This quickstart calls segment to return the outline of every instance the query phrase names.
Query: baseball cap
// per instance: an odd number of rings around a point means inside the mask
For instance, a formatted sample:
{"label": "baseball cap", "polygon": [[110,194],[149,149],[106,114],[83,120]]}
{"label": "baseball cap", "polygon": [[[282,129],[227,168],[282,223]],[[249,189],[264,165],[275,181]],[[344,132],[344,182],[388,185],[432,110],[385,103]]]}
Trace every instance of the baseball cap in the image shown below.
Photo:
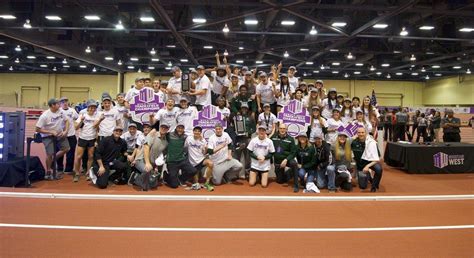
{"label": "baseball cap", "polygon": [[238,76],[234,74],[233,75],[232,73],[231,78],[238,78]]}
{"label": "baseball cap", "polygon": [[86,107],[93,106],[97,107],[97,102],[95,100],[89,99],[86,104],[88,106]]}
{"label": "baseball cap", "polygon": [[307,85],[305,81],[302,81],[298,84],[301,85]]}
{"label": "baseball cap", "polygon": [[328,92],[337,92],[336,88],[330,88]]}
{"label": "baseball cap", "polygon": [[313,87],[311,87],[310,90],[310,92],[318,92],[318,89],[317,89]]}
{"label": "baseball cap", "polygon": [[282,77],[287,77],[289,76],[285,73],[283,73],[279,76]]}
{"label": "baseball cap", "polygon": [[243,74],[246,75],[252,75],[252,72],[251,71],[247,71]]}
{"label": "baseball cap", "polygon": [[218,127],[223,128],[222,124],[219,122],[218,121],[215,125],[215,128],[220,128]]}
{"label": "baseball cap", "polygon": [[144,80],[144,78],[138,77],[135,79],[135,82],[137,82],[141,80]]}
{"label": "baseball cap", "polygon": [[224,70],[225,71],[226,70],[226,66],[224,65],[219,65],[217,68],[217,70]]}
{"label": "baseball cap", "polygon": [[123,127],[119,125],[114,127],[114,131],[119,130],[123,131]]}
{"label": "baseball cap", "polygon": [[341,94],[337,94],[337,98],[341,98],[339,97],[343,98],[345,97]]}
{"label": "baseball cap", "polygon": [[134,123],[130,123],[128,126],[128,128],[133,127],[137,128],[137,125]]}
{"label": "baseball cap", "polygon": [[262,125],[259,125],[257,129],[262,129],[266,130],[266,127]]}
{"label": "baseball cap", "polygon": [[127,95],[124,93],[121,93],[117,94],[117,97],[122,96],[120,97],[124,97]]}
{"label": "baseball cap", "polygon": [[315,140],[317,138],[324,139],[324,137],[322,133],[316,133],[314,136]]}
{"label": "baseball cap", "polygon": [[185,97],[181,97],[180,100],[181,101],[179,102],[184,101],[188,102],[188,99]]}
{"label": "baseball cap", "polygon": [[312,110],[320,110],[320,107],[316,105],[312,107]]}
{"label": "baseball cap", "polygon": [[203,65],[198,65],[196,68],[196,70],[205,69]]}
{"label": "baseball cap", "polygon": [[197,73],[197,70],[193,68],[191,68],[189,69],[190,73]]}
{"label": "baseball cap", "polygon": [[248,72],[249,68],[247,66],[243,66],[242,69],[243,70],[247,70]]}
{"label": "baseball cap", "polygon": [[323,80],[317,80],[316,83],[318,83],[323,84]]}
{"label": "baseball cap", "polygon": [[184,123],[183,122],[179,122],[176,127],[185,127]]}
{"label": "baseball cap", "polygon": [[350,137],[348,133],[344,131],[340,131],[342,132],[338,132],[338,136],[343,136]]}
{"label": "baseball cap", "polygon": [[59,103],[58,99],[54,98],[52,98],[48,100],[48,106],[51,106],[55,104]]}
{"label": "baseball cap", "polygon": [[110,95],[108,94],[103,94],[102,97],[102,101],[109,100],[111,101],[112,99]]}
{"label": "baseball cap", "polygon": [[173,66],[175,67],[172,67],[171,71],[173,72],[180,71],[180,68],[177,66]]}
{"label": "baseball cap", "polygon": [[296,67],[295,66],[291,66],[290,65],[289,70],[294,69],[292,70],[296,70]]}
{"label": "baseball cap", "polygon": [[59,99],[59,103],[60,102],[68,101],[68,98],[66,97],[62,97]]}
{"label": "baseball cap", "polygon": [[160,127],[163,127],[170,128],[170,125],[166,123],[162,123],[161,122]]}
{"label": "baseball cap", "polygon": [[267,73],[262,71],[262,72],[259,73],[259,77],[267,77]]}
{"label": "baseball cap", "polygon": [[351,102],[352,104],[352,100],[350,98],[346,98],[345,97],[344,102]]}
{"label": "baseball cap", "polygon": [[267,103],[263,105],[264,109],[266,107],[270,107],[270,104]]}

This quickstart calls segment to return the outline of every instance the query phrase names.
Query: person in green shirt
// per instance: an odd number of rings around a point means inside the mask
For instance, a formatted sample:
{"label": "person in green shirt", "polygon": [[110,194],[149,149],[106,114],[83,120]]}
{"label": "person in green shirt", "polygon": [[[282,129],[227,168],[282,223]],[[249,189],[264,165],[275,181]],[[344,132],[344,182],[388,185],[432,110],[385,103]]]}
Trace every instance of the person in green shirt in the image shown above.
{"label": "person in green shirt", "polygon": [[[279,184],[283,184],[287,183],[291,176],[293,176],[295,189],[298,189],[298,180],[297,173],[298,165],[295,159],[296,152],[296,148],[295,139],[288,134],[286,125],[280,122],[278,133],[271,137],[275,148],[274,160],[274,164],[276,177],[276,182]],[[290,168],[288,172],[286,169],[287,167]]]}
{"label": "person in green shirt", "polygon": [[248,90],[246,85],[241,85],[239,88],[239,93],[237,97],[233,98],[230,104],[230,107],[231,113],[238,114],[240,113],[241,105],[244,103],[246,103],[249,109],[249,115],[255,119],[255,115],[257,110],[256,106],[256,102],[252,99],[251,98],[250,94],[248,94]]}
{"label": "person in green shirt", "polygon": [[[296,157],[298,164],[298,175],[300,179],[302,185],[304,186],[306,185],[304,181],[305,175],[308,173],[306,183],[314,182],[314,179],[316,174],[315,170],[316,164],[316,155],[315,157],[316,152],[315,148],[310,142],[309,144],[308,138],[306,133],[302,133],[297,136],[298,143],[296,151]],[[297,184],[295,184],[294,192],[298,192]]]}
{"label": "person in green shirt", "polygon": [[[184,125],[180,123],[176,126],[175,131],[167,134],[166,137],[168,143],[167,152],[167,156],[166,160],[168,172],[164,174],[164,181],[172,188],[177,188],[180,184],[184,184],[188,180],[192,178],[198,171],[190,163],[186,155],[187,151],[184,146],[185,146],[186,135],[184,133]],[[179,170],[181,170],[181,175],[178,175]]]}
{"label": "person in green shirt", "polygon": [[[245,160],[244,164],[245,170],[245,175],[238,175],[242,178],[247,178],[249,174],[251,162],[249,151],[248,152],[247,147],[250,141],[252,136],[255,132],[256,124],[255,119],[251,115],[248,104],[244,102],[240,107],[240,111],[238,114],[232,113],[230,118],[231,124],[234,129],[235,139],[234,143],[235,151],[233,152],[234,158],[240,161],[243,154]],[[234,119],[235,116],[240,116],[245,124],[246,133],[239,135],[236,134]]]}

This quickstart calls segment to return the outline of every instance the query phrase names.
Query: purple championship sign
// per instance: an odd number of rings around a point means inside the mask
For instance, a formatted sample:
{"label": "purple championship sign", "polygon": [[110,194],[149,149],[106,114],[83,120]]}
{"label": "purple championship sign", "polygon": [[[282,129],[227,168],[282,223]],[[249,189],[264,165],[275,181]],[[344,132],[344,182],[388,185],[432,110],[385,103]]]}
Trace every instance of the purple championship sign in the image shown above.
{"label": "purple championship sign", "polygon": [[193,122],[193,127],[200,126],[202,129],[203,136],[207,141],[211,135],[215,133],[215,125],[218,123],[222,124],[223,128],[226,129],[227,123],[223,114],[219,111],[217,106],[211,105],[205,105],[202,110],[198,112],[198,116]]}
{"label": "purple championship sign", "polygon": [[345,132],[351,137],[352,137],[357,134],[357,129],[364,126],[358,125],[360,124],[355,124],[349,123],[346,127],[342,126],[340,126],[337,130],[338,134],[340,132]]}
{"label": "purple championship sign", "polygon": [[130,102],[130,112],[132,116],[132,120],[142,123],[145,122],[149,122],[150,115],[154,115],[158,110],[164,107],[164,103],[158,95],[154,94],[154,90],[146,87],[140,90],[139,94],[133,97]]}
{"label": "purple championship sign", "polygon": [[295,137],[302,133],[306,133],[308,126],[310,122],[310,117],[309,113],[301,101],[295,100],[291,100],[288,105],[285,106],[278,114],[278,120],[286,125],[287,125],[287,131],[290,136]]}

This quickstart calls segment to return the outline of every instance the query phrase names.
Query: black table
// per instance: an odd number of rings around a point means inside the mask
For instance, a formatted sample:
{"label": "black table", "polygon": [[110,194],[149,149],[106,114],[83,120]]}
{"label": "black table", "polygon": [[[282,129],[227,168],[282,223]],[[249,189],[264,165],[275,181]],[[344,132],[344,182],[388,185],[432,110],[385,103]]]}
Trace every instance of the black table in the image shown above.
{"label": "black table", "polygon": [[[24,186],[25,182],[26,164],[26,158],[18,158],[4,162],[0,162],[0,186],[3,187]],[[28,176],[31,182],[38,180],[43,180],[45,173],[45,171],[40,159],[33,155],[30,159],[30,172],[35,171]]]}
{"label": "black table", "polygon": [[390,142],[387,143],[384,155],[384,160],[387,165],[402,168],[410,173],[474,173],[474,144],[462,143],[443,143],[428,145],[418,144],[396,143]]}

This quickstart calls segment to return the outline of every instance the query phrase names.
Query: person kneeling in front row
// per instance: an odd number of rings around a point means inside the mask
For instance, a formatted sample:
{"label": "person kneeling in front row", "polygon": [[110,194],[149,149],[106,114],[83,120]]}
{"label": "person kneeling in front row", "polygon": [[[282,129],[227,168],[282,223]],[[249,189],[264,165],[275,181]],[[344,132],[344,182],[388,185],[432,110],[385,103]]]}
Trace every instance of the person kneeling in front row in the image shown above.
{"label": "person kneeling in front row", "polygon": [[[97,164],[94,168],[97,177],[96,184],[101,189],[105,189],[108,185],[109,180],[117,184],[126,184],[127,180],[124,176],[126,175],[129,168],[126,162],[127,158],[127,145],[125,141],[120,138],[123,132],[123,128],[120,126],[116,126],[111,136],[106,137],[101,141],[99,143],[97,151]],[[110,174],[111,170],[115,170],[115,173]]]}
{"label": "person kneeling in front row", "polygon": [[331,146],[332,158],[332,164],[327,166],[328,186],[329,192],[336,192],[338,187],[345,191],[352,191],[351,179],[351,175],[349,171],[351,167],[351,162],[352,158],[351,147],[349,136],[346,132],[339,132],[336,140],[333,146]]}
{"label": "person kneeling in front row", "polygon": [[249,182],[250,186],[255,186],[258,173],[261,177],[261,186],[265,188],[268,184],[268,174],[271,165],[270,160],[275,152],[275,149],[272,141],[267,136],[266,131],[266,127],[261,124],[258,128],[258,136],[252,139],[249,144],[247,148],[250,152],[251,160],[251,169],[249,177]]}
{"label": "person kneeling in front row", "polygon": [[[358,173],[358,183],[360,189],[366,189],[368,184],[368,180],[372,182],[371,192],[375,192],[379,189],[379,185],[381,180],[383,171],[380,162],[380,156],[378,150],[376,141],[369,135],[367,134],[367,130],[364,128],[357,128],[357,138],[351,143],[352,150],[354,154],[354,158],[356,162],[356,166]],[[372,177],[372,172],[374,174]]]}

